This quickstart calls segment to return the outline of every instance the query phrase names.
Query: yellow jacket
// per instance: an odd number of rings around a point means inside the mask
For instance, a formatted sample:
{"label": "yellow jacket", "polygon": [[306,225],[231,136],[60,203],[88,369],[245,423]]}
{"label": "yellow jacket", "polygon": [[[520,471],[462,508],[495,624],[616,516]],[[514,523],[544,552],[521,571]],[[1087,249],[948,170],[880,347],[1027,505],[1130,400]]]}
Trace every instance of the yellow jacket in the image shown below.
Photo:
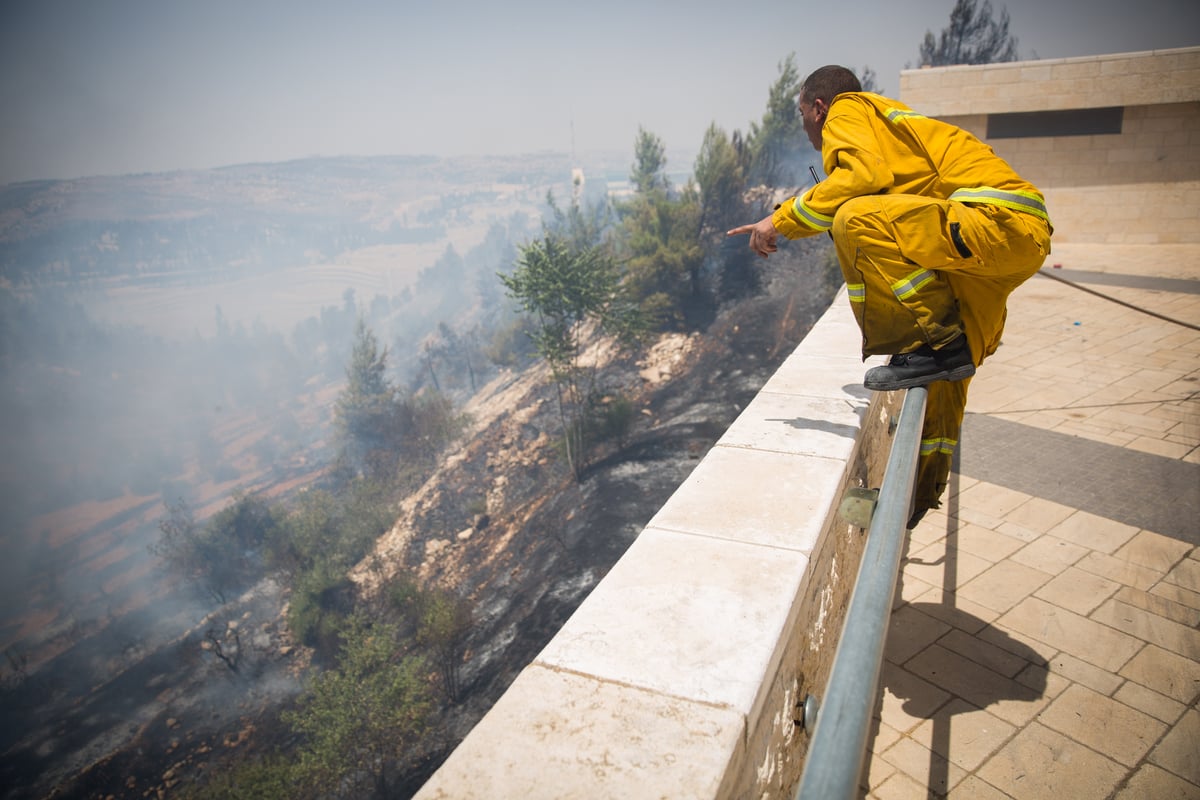
{"label": "yellow jacket", "polygon": [[822,131],[822,162],[827,178],[802,195],[782,203],[772,217],[777,231],[791,239],[829,231],[837,208],[851,198],[870,194],[899,193],[1000,205],[1047,218],[1043,196],[985,144],[964,129],[916,113],[898,101],[871,93],[842,93],[832,100]]}
{"label": "yellow jacket", "polygon": [[[845,202],[860,196],[886,194],[914,195],[938,200],[1001,206],[994,214],[1013,218],[1016,225],[1030,231],[1029,241],[1004,248],[1004,259],[1018,259],[1035,271],[1049,249],[1050,224],[1042,195],[989,147],[967,131],[916,113],[897,101],[869,93],[843,93],[833,99],[822,132],[822,161],[827,178],[800,196],[781,203],[771,218],[779,233],[792,239],[832,230],[835,214]],[[947,483],[965,409],[968,380],[931,383],[923,430],[914,511],[936,508]],[[977,366],[997,348],[1004,327],[1007,295],[1025,276],[981,280],[962,271],[947,270],[945,276],[960,312],[961,321]],[[1039,258],[1029,248],[1041,249]]]}

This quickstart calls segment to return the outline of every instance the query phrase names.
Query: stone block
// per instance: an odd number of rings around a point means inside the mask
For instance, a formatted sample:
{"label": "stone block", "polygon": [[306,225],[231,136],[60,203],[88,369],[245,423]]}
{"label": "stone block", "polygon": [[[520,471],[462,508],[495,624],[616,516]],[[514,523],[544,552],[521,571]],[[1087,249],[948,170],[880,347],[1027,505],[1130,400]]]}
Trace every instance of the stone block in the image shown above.
{"label": "stone block", "polygon": [[793,455],[723,446],[711,448],[702,461],[651,520],[648,527],[730,540],[792,549],[810,553],[816,545],[828,510],[838,505],[844,466],[842,462],[816,456]]}
{"label": "stone block", "polygon": [[631,797],[681,797],[712,798],[728,794],[722,788],[737,769],[745,729],[744,717],[734,709],[699,703],[537,666],[527,668],[416,795],[416,800],[490,800],[497,797],[530,800],[625,800]]}
{"label": "stone block", "polygon": [[753,719],[762,705],[763,676],[772,673],[808,560],[804,553],[647,528],[536,659],[537,664],[705,703],[727,706]]}

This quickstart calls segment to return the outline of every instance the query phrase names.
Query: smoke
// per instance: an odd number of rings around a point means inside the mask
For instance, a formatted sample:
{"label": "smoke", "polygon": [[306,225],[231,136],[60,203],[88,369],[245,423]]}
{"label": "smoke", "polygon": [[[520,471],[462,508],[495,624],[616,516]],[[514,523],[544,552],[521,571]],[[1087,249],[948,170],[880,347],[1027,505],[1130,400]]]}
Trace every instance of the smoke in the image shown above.
{"label": "smoke", "polygon": [[[33,754],[39,745],[64,765],[72,745],[53,735],[80,697],[120,684],[115,677],[174,653],[175,660],[201,657],[199,641],[179,639],[214,610],[180,585],[149,552],[168,504],[184,499],[201,520],[223,507],[236,489],[278,498],[316,480],[332,457],[331,419],[360,316],[389,348],[397,386],[419,383],[420,343],[434,331],[481,325],[504,309],[495,272],[510,268],[515,244],[537,228],[547,190],[569,191],[570,167],[548,156],[541,161],[432,162],[428,159],[324,160],[190,173],[27,185],[0,188],[0,545],[0,704],[5,715],[35,711],[57,721],[7,726],[0,752]],[[156,681],[169,681],[170,670],[155,669]]]}

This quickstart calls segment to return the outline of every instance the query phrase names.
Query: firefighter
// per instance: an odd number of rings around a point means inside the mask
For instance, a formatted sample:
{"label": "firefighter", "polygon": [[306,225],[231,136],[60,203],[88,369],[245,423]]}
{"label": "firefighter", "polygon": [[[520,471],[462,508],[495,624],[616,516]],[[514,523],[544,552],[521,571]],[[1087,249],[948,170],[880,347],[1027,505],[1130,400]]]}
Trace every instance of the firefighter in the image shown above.
{"label": "firefighter", "polygon": [[1038,271],[1050,249],[1051,226],[1042,195],[987,146],[967,131],[922,115],[895,100],[863,91],[855,74],[842,66],[825,66],[812,73],[801,85],[798,107],[806,134],[821,155],[826,178],[803,194],[785,201],[763,220],[728,231],[729,236],[749,234],[749,247],[763,258],[776,251],[779,234],[791,239],[828,232],[833,238],[854,315],[862,333],[862,356],[889,355],[888,364],[867,370],[863,385],[875,391],[929,386],[911,529],[926,511],[937,506],[946,485],[964,413],[968,384],[977,367],[999,347],[1009,293]]}

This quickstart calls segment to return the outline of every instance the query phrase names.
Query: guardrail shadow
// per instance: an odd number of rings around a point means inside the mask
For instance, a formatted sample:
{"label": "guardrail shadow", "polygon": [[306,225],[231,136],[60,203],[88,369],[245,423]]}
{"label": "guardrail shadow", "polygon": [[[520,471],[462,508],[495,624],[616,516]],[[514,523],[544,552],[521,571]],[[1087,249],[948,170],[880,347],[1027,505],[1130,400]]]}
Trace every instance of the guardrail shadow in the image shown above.
{"label": "guardrail shadow", "polygon": [[[993,627],[987,622],[956,607],[956,589],[958,585],[958,516],[959,462],[956,454],[947,490],[944,571],[941,603],[911,602],[905,606],[952,626],[951,630],[979,641],[981,652],[1002,652],[1010,667],[1000,672],[936,643],[947,633],[915,653],[895,637],[889,637],[871,741],[877,732],[884,690],[903,702],[903,711],[910,716],[931,720],[930,757],[926,786],[928,799],[947,797],[950,780],[951,737],[955,714],[982,709],[1006,701],[1035,701],[1045,693],[1046,660],[1033,649]],[[903,565],[910,562],[911,532],[907,532]],[[904,577],[902,568],[898,581],[896,598],[900,597]],[[934,696],[921,688],[930,684],[941,690]],[[911,672],[904,669],[904,664],[919,665]],[[1044,668],[1028,670],[1023,662]],[[1019,671],[1023,674],[1021,682],[1013,679]],[[860,797],[865,796],[866,789],[860,787]],[[986,638],[979,637],[983,631],[988,631]]]}

